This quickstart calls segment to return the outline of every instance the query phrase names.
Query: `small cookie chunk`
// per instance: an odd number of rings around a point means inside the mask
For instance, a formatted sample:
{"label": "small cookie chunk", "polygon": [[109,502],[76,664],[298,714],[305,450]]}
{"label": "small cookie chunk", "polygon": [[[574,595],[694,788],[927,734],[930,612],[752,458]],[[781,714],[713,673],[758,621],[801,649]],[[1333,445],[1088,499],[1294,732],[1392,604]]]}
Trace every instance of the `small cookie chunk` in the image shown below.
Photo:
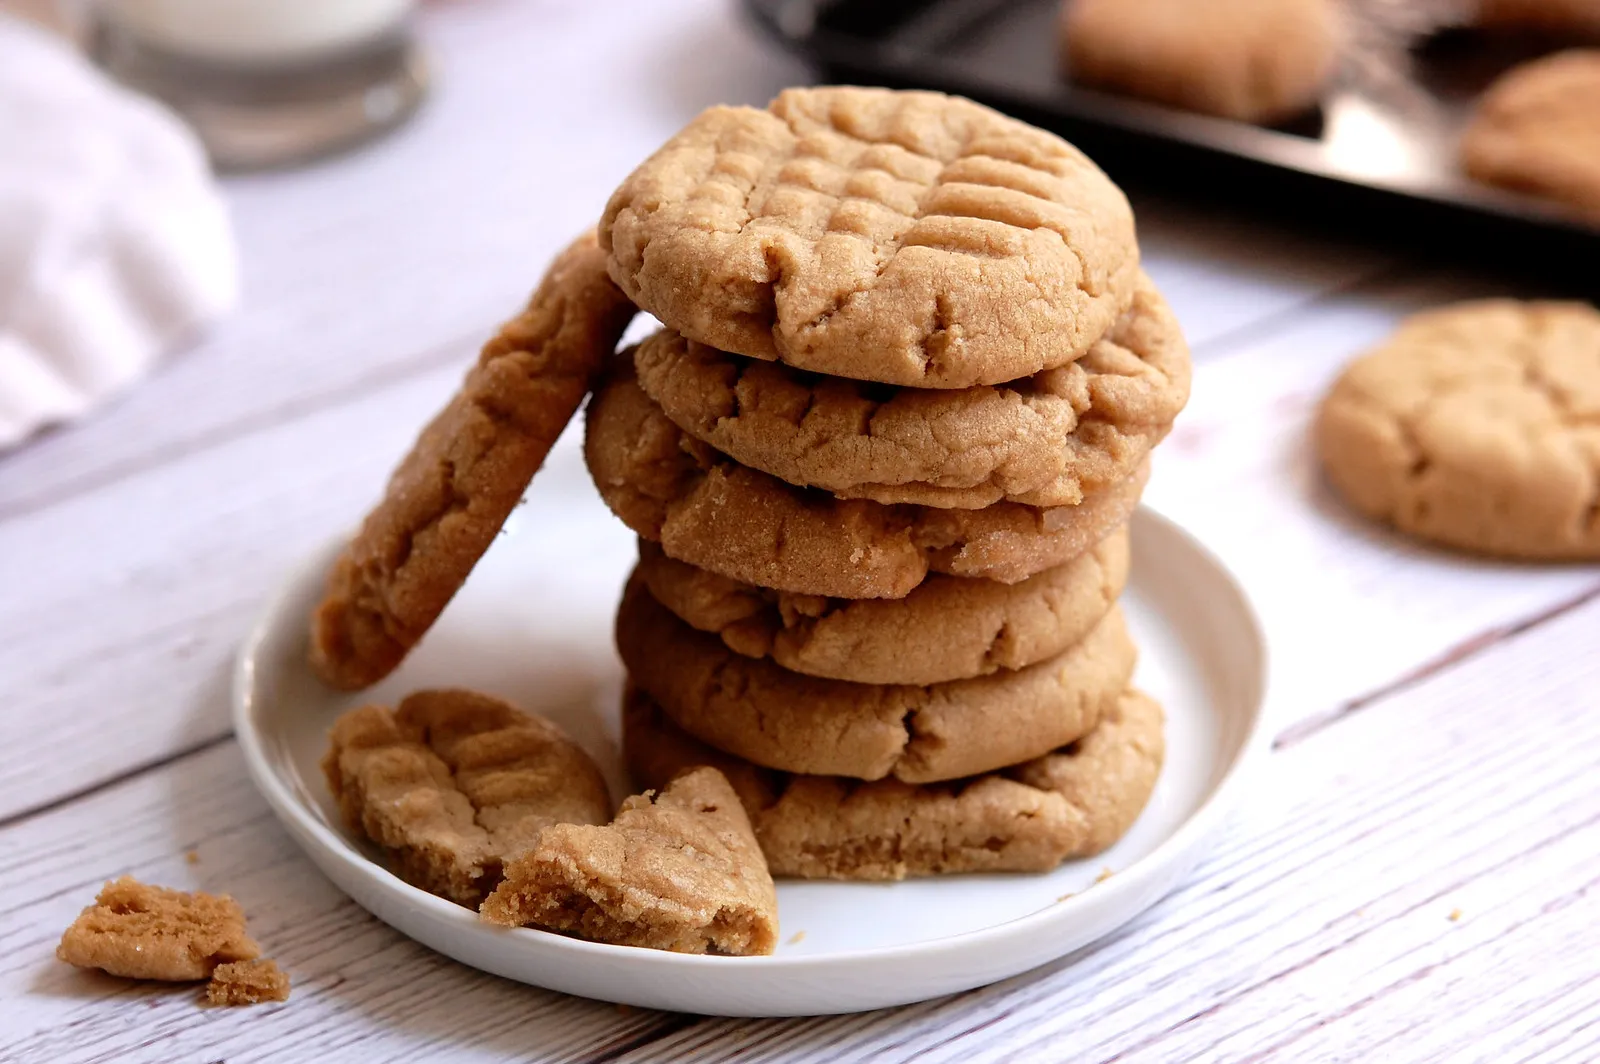
{"label": "small cookie chunk", "polygon": [[128,875],[105,884],[92,906],[85,908],[63,935],[56,952],[59,959],[79,967],[96,968],[120,977],[172,981],[200,980],[210,977],[219,965],[258,958],[261,948],[247,935],[243,910],[230,896],[190,893],[143,884]]}
{"label": "small cookie chunk", "polygon": [[421,889],[475,908],[500,879],[504,861],[532,845],[542,829],[556,823],[600,824],[608,820],[612,805],[603,777],[589,756],[549,720],[519,711],[499,700],[463,689],[414,692],[393,711],[374,704],[351,710],[335,721],[322,769],[346,822],[385,850],[399,875]]}
{"label": "small cookie chunk", "polygon": [[778,930],[777,900],[773,881],[740,800],[720,771],[703,767],[666,782],[661,791],[628,798],[614,821],[606,826],[559,825],[543,832],[537,845],[508,864],[505,879],[485,901],[480,914],[488,921],[507,926],[528,926],[607,943],[691,953],[738,956],[768,954],[774,951]]}
{"label": "small cookie chunk", "polygon": [[1483,95],[1462,140],[1461,157],[1464,170],[1476,180],[1558,202],[1600,224],[1600,104],[1600,49],[1566,51],[1515,67],[1495,81]]}
{"label": "small cookie chunk", "polygon": [[633,682],[651,695],[677,725],[704,742],[759,765],[787,771],[874,780],[890,776],[913,783],[952,779],[1020,762],[1071,742],[1093,728],[1104,708],[1119,696],[1133,673],[1136,652],[1119,611],[1114,609],[1080,643],[1056,657],[1021,670],[927,686],[863,684],[809,677],[733,653],[714,637],[688,627],[655,601],[636,575],[625,591],[616,622],[617,648]]}
{"label": "small cookie chunk", "polygon": [[1013,583],[1076,558],[1129,519],[1148,475],[1148,468],[1074,506],[1039,508],[1004,502],[977,510],[885,505],[865,500],[841,500],[820,491],[798,488],[733,461],[682,432],[638,386],[626,356],[615,363],[615,375],[598,389],[588,408],[585,455],[591,475],[608,506],[638,535],[659,543],[669,557],[747,583],[791,592],[849,598],[901,598],[933,571]]}
{"label": "small cookie chunk", "polygon": [[1469,551],[1529,559],[1600,559],[1600,312],[1585,304],[1488,300],[1414,314],[1388,341],[1347,367],[1323,403],[1314,429],[1322,463],[1331,481],[1356,508],[1413,535]]}
{"label": "small cookie chunk", "polygon": [[813,374],[720,352],[665,329],[644,340],[634,352],[638,383],[680,428],[742,463],[796,485],[823,488],[843,498],[976,509],[1004,499],[1035,506],[1072,505],[1131,476],[1166,433],[1187,399],[1190,379],[1189,353],[1175,318],[1155,287],[1143,275],[1128,313],[1078,361],[1009,384],[952,391],[899,389]]}
{"label": "small cookie chunk", "polygon": [[330,571],[326,594],[312,617],[311,660],[320,677],[337,688],[358,689],[373,684],[393,670],[438,617],[500,530],[636,311],[609,278],[592,232],[579,239],[554,262],[524,311],[505,325],[485,347],[457,393],[425,429],[390,480],[387,491]]}
{"label": "small cookie chunk", "polygon": [[1176,107],[1249,122],[1266,122],[1289,117],[1312,106],[1336,69],[1345,34],[1342,9],[1336,0],[1065,0],[1061,22],[1062,55],[1067,75],[1075,82]]}
{"label": "small cookie chunk", "polygon": [[1600,38],[1600,0],[1479,0],[1475,21],[1478,26],[1496,30],[1525,30],[1553,36],[1560,35],[1588,38]]}
{"label": "small cookie chunk", "polygon": [[630,769],[640,784],[659,785],[696,766],[714,766],[725,774],[744,804],[773,876],[880,881],[961,872],[1048,871],[1067,859],[1093,856],[1115,843],[1138,818],[1154,788],[1164,759],[1163,712],[1155,700],[1131,688],[1112,704],[1095,730],[1074,745],[1013,768],[956,782],[914,785],[895,780],[868,782],[820,776],[795,776],[763,770],[702,744],[674,726],[646,694],[630,686],[624,701],[624,746]]}
{"label": "small cookie chunk", "polygon": [[727,647],[750,658],[770,657],[785,669],[814,676],[873,684],[928,684],[987,675],[999,669],[1020,669],[1060,654],[1084,637],[1112,608],[1125,583],[1129,567],[1128,535],[1124,528],[1076,559],[1012,585],[981,579],[932,575],[903,599],[836,599],[757,588],[668,558],[656,544],[641,539],[638,572],[655,599],[693,627],[719,636]]}
{"label": "small cookie chunk", "polygon": [[205,991],[206,1003],[215,1006],[237,1006],[286,1001],[291,993],[289,977],[270,959],[259,959],[221,964],[214,971]]}
{"label": "small cookie chunk", "polygon": [[614,279],[633,300],[680,334],[719,349],[837,376],[930,388],[958,388],[1011,380],[1074,360],[1105,333],[1131,300],[1139,261],[1132,212],[1123,194],[1085,155],[1058,137],[959,97],[846,86],[786,89],[765,110],[720,106],[705,111],[628,177],[606,206],[599,233]]}

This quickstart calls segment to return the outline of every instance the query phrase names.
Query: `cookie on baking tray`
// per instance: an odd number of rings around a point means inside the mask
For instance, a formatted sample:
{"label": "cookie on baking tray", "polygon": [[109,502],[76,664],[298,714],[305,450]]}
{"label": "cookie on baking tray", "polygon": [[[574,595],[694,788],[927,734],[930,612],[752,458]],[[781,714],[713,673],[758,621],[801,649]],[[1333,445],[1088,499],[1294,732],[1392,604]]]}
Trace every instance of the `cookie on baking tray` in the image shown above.
{"label": "cookie on baking tray", "polygon": [[557,825],[542,832],[536,845],[507,863],[504,879],[480,908],[484,919],[507,926],[528,926],[607,943],[703,954],[736,955],[770,954],[776,946],[778,926],[776,890],[745,811],[727,780],[715,768],[700,768],[664,782],[660,791],[627,798],[614,821],[605,826]]}
{"label": "cookie on baking tray", "polygon": [[1130,688],[1108,708],[1098,726],[1078,743],[1013,768],[950,783],[914,785],[890,778],[873,782],[767,771],[703,744],[676,728],[648,695],[631,685],[624,697],[623,743],[630,769],[641,786],[658,786],[702,764],[722,770],[741,798],[773,876],[859,880],[898,880],[906,877],[965,872],[1044,872],[1069,859],[1094,855],[1116,842],[1139,816],[1152,793],[1164,759],[1164,714],[1153,698]]}
{"label": "cookie on baking tray", "polygon": [[1124,587],[1129,567],[1128,531],[1120,529],[1079,557],[1012,585],[984,579],[931,575],[902,599],[838,599],[763,589],[696,568],[666,556],[658,545],[641,539],[638,573],[655,599],[692,627],[719,635],[726,647],[753,658],[769,657],[784,668],[809,675],[864,683],[927,684],[987,675],[999,669],[1019,669],[1055,656],[1082,639],[1110,610]]}
{"label": "cookie on baking tray", "polygon": [[1138,252],[1131,210],[1121,191],[1086,157],[1063,139],[967,100],[935,93],[848,87],[786,89],[767,108],[713,107],[703,112],[633,172],[610,198],[599,228],[614,280],[640,306],[682,335],[717,349],[843,377],[928,388],[956,388],[1011,380],[1072,361],[1087,351],[1125,310],[1136,287]]}
{"label": "cookie on baking tray", "polygon": [[420,888],[474,908],[499,883],[505,860],[530,847],[543,829],[555,823],[604,824],[613,810],[605,781],[589,756],[548,719],[518,710],[497,698],[461,689],[419,691],[403,699],[396,710],[372,704],[349,710],[334,723],[322,769],[344,820],[384,850],[398,875]]}
{"label": "cookie on baking tray", "polygon": [[957,390],[902,389],[825,376],[727,354],[662,329],[634,350],[638,383],[681,429],[739,462],[794,484],[881,502],[979,508],[1004,499],[1036,506],[1071,505],[1134,474],[1165,434],[1187,399],[1190,377],[1188,348],[1169,306],[1143,274],[1128,312],[1077,361],[1010,383]]}
{"label": "cookie on baking tray", "polygon": [[584,454],[599,492],[610,508],[638,535],[661,544],[666,555],[705,570],[762,587],[843,598],[903,598],[931,571],[1016,582],[1076,558],[1126,522],[1138,502],[1149,466],[1073,506],[1041,508],[1003,502],[978,510],[886,505],[864,500],[841,500],[819,491],[798,488],[735,462],[682,432],[638,386],[626,354],[614,363],[614,374],[596,390],[588,409]]}
{"label": "cookie on baking tray", "polygon": [[526,307],[487,344],[457,393],[424,430],[391,478],[384,495],[330,570],[325,596],[312,617],[311,659],[316,672],[335,688],[356,689],[372,685],[393,670],[436,619],[501,529],[636,311],[610,280],[593,232],[578,239],[555,260]]}
{"label": "cookie on baking tray", "polygon": [[1061,51],[1067,75],[1077,83],[1185,109],[1248,122],[1268,122],[1288,118],[1314,105],[1337,68],[1345,35],[1340,0],[1064,0],[1061,22]]}
{"label": "cookie on baking tray", "polygon": [[1518,558],[1550,560],[1600,558],[1600,313],[1586,304],[1489,300],[1441,308],[1411,316],[1388,340],[1346,368],[1321,405],[1315,428],[1316,444],[1329,480],[1355,508],[1412,535],[1467,551]]}

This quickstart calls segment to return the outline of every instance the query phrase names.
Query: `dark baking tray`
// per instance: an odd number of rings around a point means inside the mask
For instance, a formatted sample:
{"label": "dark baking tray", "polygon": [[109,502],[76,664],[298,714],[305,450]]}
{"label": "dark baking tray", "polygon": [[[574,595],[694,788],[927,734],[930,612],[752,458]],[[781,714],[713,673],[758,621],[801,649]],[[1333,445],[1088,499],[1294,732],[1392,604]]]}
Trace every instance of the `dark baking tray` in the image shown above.
{"label": "dark baking tray", "polygon": [[1075,87],[1060,73],[1058,19],[1061,0],[743,0],[748,13],[767,32],[834,82],[938,89],[971,97],[1063,134],[1083,148],[1117,179],[1177,196],[1223,197],[1254,210],[1293,215],[1321,226],[1359,226],[1389,243],[1484,258],[1504,267],[1510,255],[1532,268],[1559,264],[1570,282],[1574,265],[1600,285],[1600,227],[1556,205],[1475,183],[1458,170],[1458,137],[1481,89],[1508,66],[1554,48],[1551,43],[1450,29],[1437,0],[1352,0],[1352,33],[1341,68],[1317,108],[1284,125],[1269,128],[1216,118]]}

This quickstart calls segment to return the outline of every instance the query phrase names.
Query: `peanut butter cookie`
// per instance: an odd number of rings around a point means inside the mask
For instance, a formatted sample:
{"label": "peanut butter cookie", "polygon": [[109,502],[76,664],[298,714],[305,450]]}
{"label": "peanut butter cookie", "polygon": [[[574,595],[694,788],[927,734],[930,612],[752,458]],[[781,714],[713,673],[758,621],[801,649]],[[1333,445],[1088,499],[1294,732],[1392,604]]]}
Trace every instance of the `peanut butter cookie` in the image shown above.
{"label": "peanut butter cookie", "polygon": [[1559,202],[1600,225],[1600,104],[1600,49],[1567,51],[1517,66],[1495,81],[1484,94],[1461,143],[1463,169],[1476,180]]}
{"label": "peanut butter cookie", "polygon": [[874,684],[928,684],[987,675],[999,669],[1019,669],[1058,655],[1081,640],[1110,610],[1127,580],[1129,557],[1127,530],[1119,530],[1078,558],[1012,585],[981,579],[932,575],[903,599],[836,599],[768,590],[713,574],[667,557],[658,545],[641,539],[638,573],[656,600],[696,629],[717,634],[728,648],[752,658],[770,657],[785,669],[820,677]]}
{"label": "peanut butter cookie", "polygon": [[1061,31],[1063,60],[1068,76],[1076,82],[1185,109],[1248,122],[1266,122],[1295,115],[1314,104],[1336,68],[1344,36],[1339,0],[1067,0],[1063,8]]}
{"label": "peanut butter cookie", "polygon": [[700,115],[630,175],[610,199],[599,228],[613,278],[637,304],[686,337],[722,350],[838,376],[930,388],[958,388],[1017,379],[1079,358],[1110,327],[1131,300],[1139,259],[1131,210],[1120,190],[1076,148],[1051,134],[963,99],[935,93],[847,87],[787,89],[765,109],[713,107]]}
{"label": "peanut butter cookie", "polygon": [[1156,701],[1131,688],[1108,707],[1099,725],[1078,743],[1012,768],[956,782],[915,785],[892,779],[869,782],[822,776],[795,776],[764,770],[702,744],[674,726],[647,695],[631,686],[624,698],[624,749],[632,772],[640,785],[659,785],[696,766],[714,766],[725,774],[745,806],[773,876],[880,881],[960,872],[1044,872],[1069,859],[1093,856],[1116,842],[1136,820],[1154,789],[1164,758],[1163,713]]}
{"label": "peanut butter cookie", "polygon": [[1187,399],[1190,379],[1189,353],[1175,318],[1154,286],[1142,275],[1130,310],[1081,359],[1012,383],[959,390],[900,389],[814,374],[719,352],[666,329],[641,342],[634,355],[638,383],[680,428],[738,461],[796,485],[823,488],[840,497],[944,507],[979,508],[1004,499],[1035,506],[1071,505],[1131,477],[1166,433]]}
{"label": "peanut butter cookie", "polygon": [[422,433],[393,476],[384,495],[330,571],[326,595],[312,617],[311,660],[320,677],[337,688],[358,689],[376,682],[393,670],[439,615],[498,533],[636,311],[606,275],[604,259],[591,232],[578,240],[554,262],[524,311],[487,344],[457,393]]}
{"label": "peanut butter cookie", "polygon": [[798,488],[732,461],[676,427],[634,381],[629,357],[618,358],[612,378],[598,389],[588,409],[585,454],[594,482],[611,510],[641,537],[660,543],[667,556],[745,583],[792,592],[846,598],[901,598],[922,582],[930,570],[1013,583],[1076,558],[1125,522],[1138,502],[1149,468],[1073,506],[1039,508],[1004,502],[979,510],[884,505],[865,500],[841,500],[819,491]]}
{"label": "peanut butter cookie", "polygon": [[92,906],[85,908],[63,935],[56,952],[59,959],[79,967],[99,969],[120,977],[169,981],[207,980],[221,965],[258,958],[261,948],[247,933],[243,910],[230,896],[190,893],[144,884],[127,875],[105,884]]}
{"label": "peanut butter cookie", "polygon": [[701,954],[748,955],[772,953],[778,933],[777,899],[772,879],[741,802],[725,778],[715,768],[701,768],[664,782],[660,792],[627,798],[613,823],[605,826],[558,825],[543,832],[536,846],[508,863],[504,879],[481,907],[483,918],[502,925],[534,927],[607,943]]}
{"label": "peanut butter cookie", "polygon": [[556,823],[603,824],[613,808],[602,776],[590,757],[549,720],[519,711],[498,699],[466,690],[421,691],[404,698],[395,712],[375,704],[353,709],[335,721],[323,767],[331,791],[347,823],[385,850],[399,876],[427,891],[475,908],[500,880],[505,861],[533,844],[542,829]]}
{"label": "peanut butter cookie", "polygon": [[927,686],[861,684],[794,674],[766,660],[746,658],[727,649],[718,639],[690,628],[657,603],[636,577],[626,589],[617,617],[617,645],[632,682],[651,695],[677,725],[703,741],[759,765],[794,772],[836,775],[871,780],[889,776],[912,783],[952,779],[1013,764],[1063,746],[1088,732],[1125,687],[1133,671],[1136,653],[1119,611],[1113,610],[1078,644],[1054,658],[1020,670]]}
{"label": "peanut butter cookie", "polygon": [[1348,366],[1324,401],[1314,430],[1321,460],[1332,483],[1359,510],[1414,535],[1468,551],[1530,559],[1600,559],[1600,312],[1585,304],[1492,300],[1462,304],[1418,314],[1407,320],[1388,341]]}

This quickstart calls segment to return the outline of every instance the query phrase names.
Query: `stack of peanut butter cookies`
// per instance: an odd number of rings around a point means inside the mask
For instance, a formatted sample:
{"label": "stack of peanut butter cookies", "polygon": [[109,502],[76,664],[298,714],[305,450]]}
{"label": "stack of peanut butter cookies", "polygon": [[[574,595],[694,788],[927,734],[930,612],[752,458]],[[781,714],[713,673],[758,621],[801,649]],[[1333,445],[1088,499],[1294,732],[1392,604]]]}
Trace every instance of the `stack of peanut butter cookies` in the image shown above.
{"label": "stack of peanut butter cookies", "polygon": [[765,109],[715,108],[702,114],[632,174],[607,204],[598,243],[615,286],[664,327],[617,356],[589,404],[585,457],[605,502],[640,536],[639,562],[622,599],[615,635],[630,678],[623,731],[630,764],[641,785],[658,787],[699,764],[720,768],[740,795],[774,875],[869,879],[979,870],[1042,870],[1110,846],[1143,809],[1163,761],[1162,709],[1129,685],[1137,655],[1117,603],[1129,569],[1128,528],[1156,447],[1187,399],[1190,365],[1184,338],[1165,300],[1141,271],[1132,213],[1120,190],[1080,152],[1059,138],[964,100],[930,93],[822,87],[787,91]]}

